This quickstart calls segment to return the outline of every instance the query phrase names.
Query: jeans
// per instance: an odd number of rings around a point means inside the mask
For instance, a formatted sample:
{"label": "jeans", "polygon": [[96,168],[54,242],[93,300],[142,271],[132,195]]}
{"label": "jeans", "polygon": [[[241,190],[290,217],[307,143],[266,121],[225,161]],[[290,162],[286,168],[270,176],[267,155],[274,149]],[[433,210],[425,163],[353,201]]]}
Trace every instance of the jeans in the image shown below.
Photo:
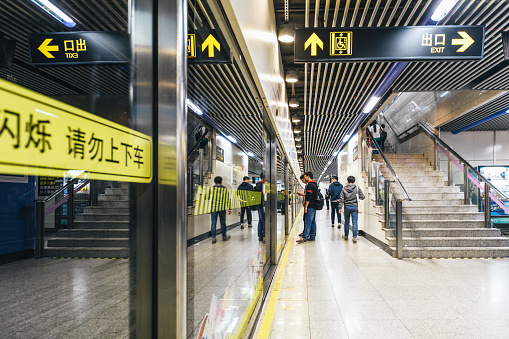
{"label": "jeans", "polygon": [[250,226],[252,223],[252,214],[250,208],[251,207],[241,207],[240,218],[240,222],[241,224],[244,223],[244,214],[246,211],[248,223]]}
{"label": "jeans", "polygon": [[316,236],[316,212],[315,208],[312,208],[308,207],[307,209],[305,225],[305,230],[302,238],[307,240],[308,236],[311,240],[314,240]]}
{"label": "jeans", "polygon": [[334,224],[335,222],[335,215],[337,215],[338,223],[339,225],[341,222],[341,214],[339,211],[339,203],[335,202],[331,202],[331,223]]}
{"label": "jeans", "polygon": [[345,232],[345,236],[349,236],[349,226],[350,214],[352,218],[353,230],[353,237],[357,237],[358,225],[358,207],[356,206],[346,206],[344,207],[345,217],[345,221],[344,226]]}
{"label": "jeans", "polygon": [[211,213],[211,234],[212,238],[216,238],[216,232],[217,216],[219,216],[221,228],[221,232],[224,238],[225,235],[226,237],[226,210],[222,211],[214,212]]}
{"label": "jeans", "polygon": [[326,199],[326,205],[328,211],[329,209],[329,199]]}
{"label": "jeans", "polygon": [[260,241],[263,241],[264,233],[264,211],[263,207],[259,206],[258,209],[258,214],[259,218],[258,225],[258,237]]}

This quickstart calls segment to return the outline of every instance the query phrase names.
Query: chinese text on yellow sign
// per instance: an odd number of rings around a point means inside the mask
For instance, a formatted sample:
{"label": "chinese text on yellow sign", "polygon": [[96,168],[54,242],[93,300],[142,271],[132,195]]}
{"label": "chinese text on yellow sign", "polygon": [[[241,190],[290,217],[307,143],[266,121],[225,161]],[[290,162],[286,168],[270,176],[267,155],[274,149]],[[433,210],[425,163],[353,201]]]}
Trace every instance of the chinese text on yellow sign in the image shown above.
{"label": "chinese text on yellow sign", "polygon": [[138,132],[16,85],[4,80],[0,80],[0,147],[2,151],[0,162],[0,173],[46,176],[61,176],[68,170],[86,171],[88,177],[94,179],[139,182],[150,182],[152,170],[152,142],[151,138]]}

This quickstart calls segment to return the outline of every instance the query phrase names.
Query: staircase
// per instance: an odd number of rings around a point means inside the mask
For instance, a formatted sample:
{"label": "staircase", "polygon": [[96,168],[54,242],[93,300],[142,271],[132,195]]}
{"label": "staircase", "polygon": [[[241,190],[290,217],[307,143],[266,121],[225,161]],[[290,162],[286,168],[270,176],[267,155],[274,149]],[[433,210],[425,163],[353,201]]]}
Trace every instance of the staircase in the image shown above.
{"label": "staircase", "polygon": [[45,256],[54,257],[128,258],[129,226],[129,183],[116,183],[117,188],[106,188],[104,194],[98,195],[98,206],[90,206],[84,208],[84,213],[77,215],[72,229],[61,229],[52,237],[47,240],[47,245],[45,248]]}
{"label": "staircase", "polygon": [[[484,226],[484,213],[478,212],[477,205],[463,205],[464,195],[457,186],[449,186],[445,175],[438,171],[434,171],[428,160],[421,154],[384,154],[412,200],[403,202],[403,257],[410,258],[470,258],[509,257],[509,242],[498,229],[489,229]],[[396,241],[393,228],[383,226],[390,249],[396,254]],[[397,183],[391,183],[391,189],[396,199],[405,199]],[[389,170],[384,164],[380,169],[386,178],[393,178]],[[380,155],[374,155],[380,160]],[[381,222],[385,222],[381,216]]]}

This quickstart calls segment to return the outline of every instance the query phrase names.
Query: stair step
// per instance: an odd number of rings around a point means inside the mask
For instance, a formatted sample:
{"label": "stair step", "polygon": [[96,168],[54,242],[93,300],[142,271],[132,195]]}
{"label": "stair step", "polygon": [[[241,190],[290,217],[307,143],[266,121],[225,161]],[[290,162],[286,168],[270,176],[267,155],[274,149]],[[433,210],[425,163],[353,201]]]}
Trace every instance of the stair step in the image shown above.
{"label": "stair step", "polygon": [[106,188],[105,191],[105,195],[127,195],[129,194],[129,190],[128,189],[118,188]]}
{"label": "stair step", "polygon": [[121,229],[129,229],[129,221],[75,221],[74,224],[73,229],[116,229],[114,230]]}
{"label": "stair step", "polygon": [[422,206],[424,205],[429,207],[434,206],[457,206],[459,205],[464,206],[463,203],[464,203],[464,199],[451,199],[447,200],[427,200],[429,201],[420,200],[404,201],[402,202],[404,210],[407,207]]}
{"label": "stair step", "polygon": [[129,254],[128,248],[122,247],[61,247],[57,248],[47,247],[44,250],[44,255],[47,257],[69,257],[73,258],[77,257],[79,258],[83,257],[88,258],[127,258]]}
{"label": "stair step", "polygon": [[[418,201],[418,200],[422,201],[435,200],[452,200],[456,199],[459,200],[463,200],[464,198],[463,194],[461,193],[412,193],[411,195],[409,194],[410,198],[414,201]],[[397,195],[399,194],[395,192],[396,196]]]}
{"label": "stair step", "polygon": [[128,247],[129,239],[127,238],[67,238],[69,237],[59,238],[56,237],[47,239],[48,247],[98,247]]}
{"label": "stair step", "polygon": [[457,220],[435,220],[413,221],[403,220],[403,228],[421,229],[430,228],[484,228],[484,220],[473,221]]}
{"label": "stair step", "polygon": [[121,208],[129,208],[129,201],[127,200],[101,200],[103,201],[98,201],[98,206],[96,207],[102,207]]}
{"label": "stair step", "polygon": [[400,154],[396,154],[390,155],[390,158],[404,159],[413,158],[421,158],[425,159],[423,153],[398,153]]}
{"label": "stair step", "polygon": [[84,214],[77,214],[76,217],[76,221],[129,221],[129,214],[88,214],[82,213]]}
{"label": "stair step", "polygon": [[[413,193],[417,194],[422,193],[451,193],[462,194],[459,187],[455,186],[429,187],[430,186],[419,187],[404,185],[405,190],[409,193]],[[401,188],[396,184],[395,183],[390,185],[391,189],[392,190],[397,193],[401,192]]]}
{"label": "stair step", "polygon": [[[403,257],[408,258],[486,258],[509,257],[509,247],[405,247],[403,250]],[[395,247],[390,247],[394,256],[396,251]]]}
{"label": "stair step", "polygon": [[[503,237],[427,237],[411,238],[403,237],[403,242],[405,247],[504,247],[509,246],[509,240]],[[387,238],[389,246],[396,246],[396,239],[392,237]]]}
{"label": "stair step", "polygon": [[62,229],[58,231],[58,237],[63,238],[67,237],[74,238],[82,237],[83,238],[129,238],[129,229],[108,229]]}
{"label": "stair step", "polygon": [[126,182],[116,182],[115,186],[118,188],[125,189],[127,189],[127,191],[130,187],[130,183]]}
{"label": "stair step", "polygon": [[83,213],[86,214],[129,214],[129,208],[125,207],[117,207],[107,206],[109,207],[101,206],[89,206],[83,208]]}
{"label": "stair step", "polygon": [[[443,229],[439,228],[419,229],[411,229],[403,228],[403,236],[411,238],[430,237],[495,237],[499,237],[501,234],[500,230],[494,228],[490,229],[486,228],[453,228]],[[387,237],[394,237],[394,229],[384,229]]]}
{"label": "stair step", "polygon": [[129,199],[129,195],[124,195],[114,194],[108,195],[104,194],[100,194],[99,196],[98,194],[98,201],[128,201]]}
{"label": "stair step", "polygon": [[441,213],[454,213],[458,212],[459,213],[478,212],[478,205],[463,205],[441,206],[429,206],[428,204],[424,204],[420,206],[416,205],[412,206],[404,206],[404,213],[436,213],[434,212]]}
{"label": "stair step", "polygon": [[403,211],[403,220],[411,221],[414,220],[422,220],[420,221],[429,220],[446,220],[450,219],[467,221],[478,220],[484,220],[484,213],[474,212],[453,213],[445,212],[440,212],[422,213],[416,212]]}

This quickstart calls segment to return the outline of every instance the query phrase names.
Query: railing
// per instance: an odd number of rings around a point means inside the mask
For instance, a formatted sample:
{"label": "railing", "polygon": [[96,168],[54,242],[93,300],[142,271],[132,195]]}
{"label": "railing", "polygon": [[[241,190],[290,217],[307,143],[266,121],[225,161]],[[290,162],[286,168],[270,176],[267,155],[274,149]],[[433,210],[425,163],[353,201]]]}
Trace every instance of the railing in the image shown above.
{"label": "railing", "polygon": [[[395,180],[387,180],[380,169],[381,163],[372,161],[372,154],[367,145],[361,142],[362,162],[362,171],[368,170],[369,186],[375,188],[375,197],[376,206],[384,206],[384,215],[385,227],[392,229],[396,242],[396,258],[402,259],[403,242],[402,227],[402,207],[403,201],[411,201],[410,197],[378,143],[377,143],[369,129],[366,130],[372,142],[373,148],[377,150],[386,166]],[[403,199],[397,199],[393,191],[390,186],[391,183],[396,183],[404,197]]]}
{"label": "railing", "polygon": [[[89,178],[75,187],[74,185],[80,181],[81,177],[78,177],[73,179],[61,188],[54,192],[53,194],[46,198],[35,201],[36,205],[35,253],[35,258],[41,258],[44,254],[44,242],[45,218],[68,200],[67,227],[72,228],[74,221],[74,207],[75,193],[80,191],[84,187],[92,181]],[[46,208],[46,203],[50,202],[50,201],[66,191],[67,190],[69,192],[47,209]]]}

